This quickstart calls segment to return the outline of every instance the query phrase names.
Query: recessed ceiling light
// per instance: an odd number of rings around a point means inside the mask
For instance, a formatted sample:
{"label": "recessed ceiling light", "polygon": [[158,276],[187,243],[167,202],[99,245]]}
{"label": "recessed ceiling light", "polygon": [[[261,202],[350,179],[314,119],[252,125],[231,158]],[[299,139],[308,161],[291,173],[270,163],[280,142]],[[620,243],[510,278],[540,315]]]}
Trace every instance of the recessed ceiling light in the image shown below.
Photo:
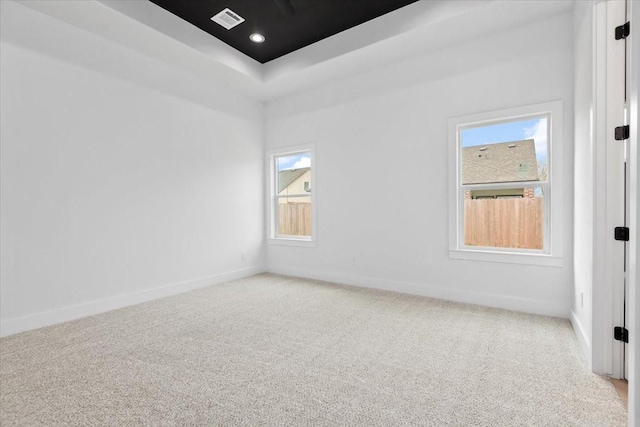
{"label": "recessed ceiling light", "polygon": [[252,42],[257,43],[262,43],[265,41],[265,37],[261,34],[257,33],[254,33],[249,36],[249,37]]}

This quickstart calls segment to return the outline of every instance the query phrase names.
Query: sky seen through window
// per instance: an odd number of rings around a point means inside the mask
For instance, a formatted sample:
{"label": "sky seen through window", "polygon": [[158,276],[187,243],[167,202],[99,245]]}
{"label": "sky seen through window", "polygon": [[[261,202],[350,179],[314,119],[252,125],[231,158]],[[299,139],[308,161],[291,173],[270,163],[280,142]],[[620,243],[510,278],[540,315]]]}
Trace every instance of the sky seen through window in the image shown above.
{"label": "sky seen through window", "polygon": [[514,121],[465,129],[461,131],[461,147],[484,146],[492,144],[530,139],[534,139],[535,148],[537,161],[542,164],[546,163],[547,157],[548,122],[547,117],[536,117],[534,118]]}

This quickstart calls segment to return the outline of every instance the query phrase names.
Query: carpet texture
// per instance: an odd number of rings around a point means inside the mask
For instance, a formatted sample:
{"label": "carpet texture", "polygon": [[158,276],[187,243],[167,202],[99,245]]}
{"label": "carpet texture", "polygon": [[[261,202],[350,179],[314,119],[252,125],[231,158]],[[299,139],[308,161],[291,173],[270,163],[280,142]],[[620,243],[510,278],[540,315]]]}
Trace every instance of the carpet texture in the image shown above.
{"label": "carpet texture", "polygon": [[448,302],[433,299],[265,274],[0,339],[0,426],[20,426],[354,426],[445,425],[466,426],[621,426],[626,424],[626,412],[610,381],[588,372],[573,331],[567,320]]}

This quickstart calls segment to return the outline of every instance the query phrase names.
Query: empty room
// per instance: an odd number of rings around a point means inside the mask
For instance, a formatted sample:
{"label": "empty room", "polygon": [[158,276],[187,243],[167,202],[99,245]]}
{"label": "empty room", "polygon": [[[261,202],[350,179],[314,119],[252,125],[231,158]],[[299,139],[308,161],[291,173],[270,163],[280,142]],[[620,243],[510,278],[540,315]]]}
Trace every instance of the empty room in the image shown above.
{"label": "empty room", "polygon": [[640,1],[630,0],[0,0],[0,424],[4,426],[517,426],[640,426],[638,319],[638,85],[640,81]]}

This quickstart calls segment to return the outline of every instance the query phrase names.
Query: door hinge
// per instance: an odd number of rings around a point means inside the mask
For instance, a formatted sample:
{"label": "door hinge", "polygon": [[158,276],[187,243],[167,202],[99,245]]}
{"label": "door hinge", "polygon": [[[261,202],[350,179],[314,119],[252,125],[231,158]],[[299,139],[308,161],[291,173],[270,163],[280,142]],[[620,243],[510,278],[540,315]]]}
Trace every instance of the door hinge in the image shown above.
{"label": "door hinge", "polygon": [[628,227],[615,227],[614,232],[614,236],[615,240],[622,241],[629,241],[629,238],[630,232]]}
{"label": "door hinge", "polygon": [[622,341],[626,343],[628,343],[628,331],[626,328],[622,327],[614,327],[614,339],[618,341]]}
{"label": "door hinge", "polygon": [[624,140],[629,138],[630,136],[630,126],[628,125],[623,125],[625,126],[620,126],[615,128],[614,133],[615,140]]}
{"label": "door hinge", "polygon": [[615,28],[615,39],[617,40],[624,39],[628,37],[630,33],[630,21],[626,22],[626,23]]}

